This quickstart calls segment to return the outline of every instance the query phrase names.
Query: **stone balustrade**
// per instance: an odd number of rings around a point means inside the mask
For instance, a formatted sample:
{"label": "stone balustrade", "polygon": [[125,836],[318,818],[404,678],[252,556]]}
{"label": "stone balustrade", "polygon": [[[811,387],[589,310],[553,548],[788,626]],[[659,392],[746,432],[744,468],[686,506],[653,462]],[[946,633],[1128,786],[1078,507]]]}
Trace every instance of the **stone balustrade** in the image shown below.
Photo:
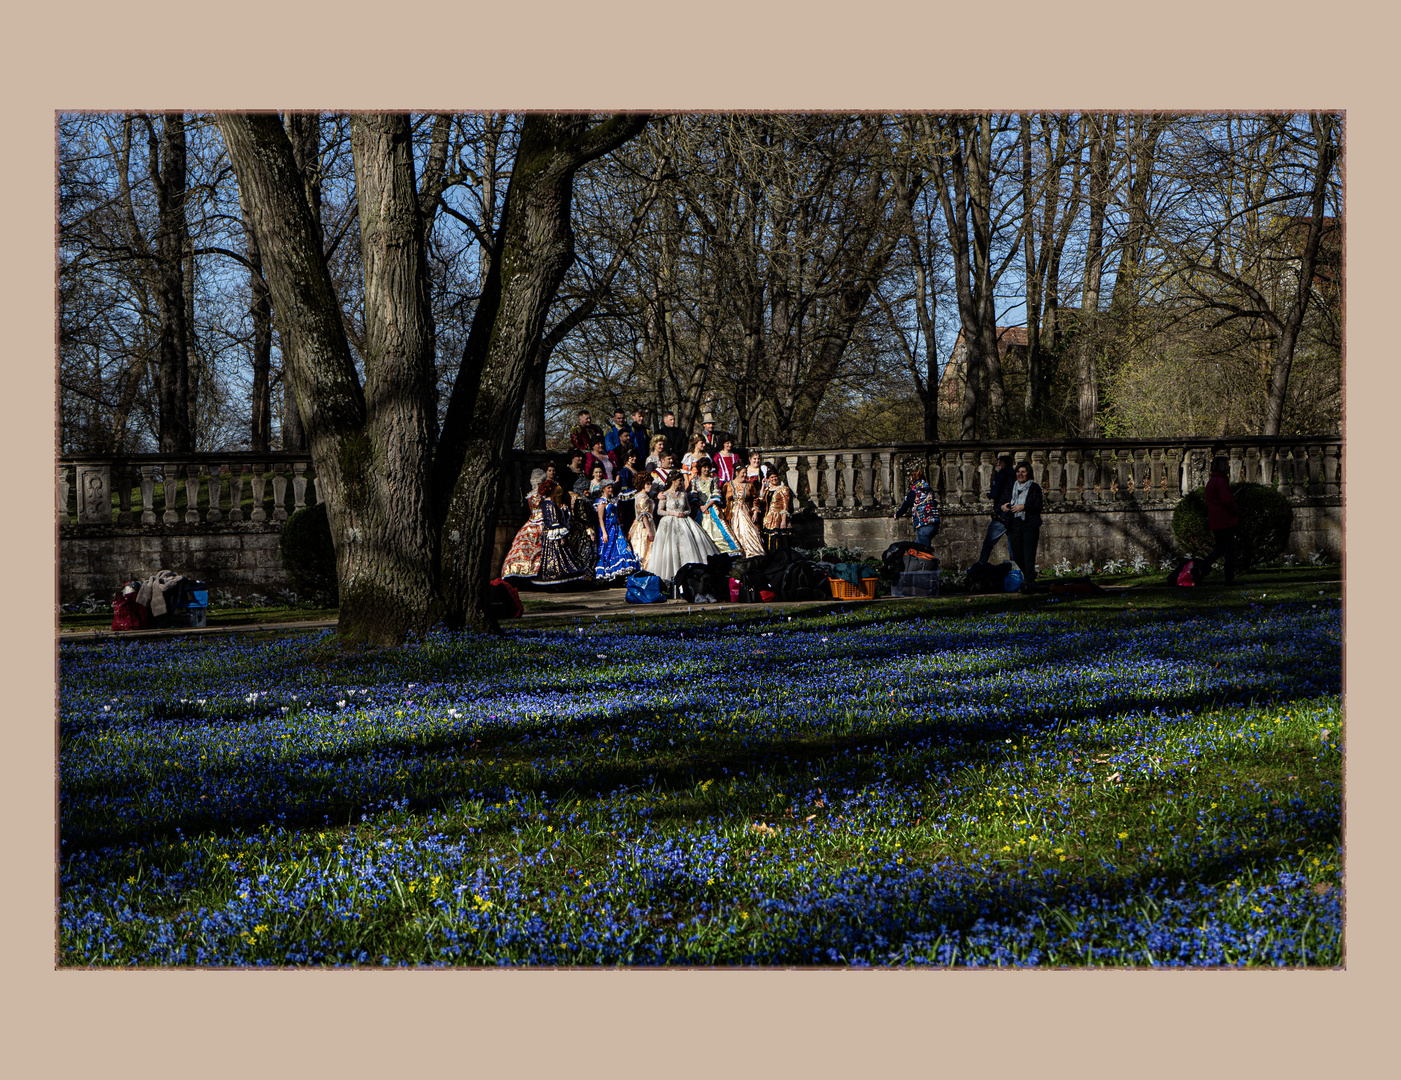
{"label": "stone balustrade", "polygon": [[65,456],[57,465],[57,511],[59,524],[142,526],[206,525],[246,522],[282,522],[294,511],[317,501],[310,454],[272,453],[160,455],[156,454],[100,457]]}
{"label": "stone balustrade", "polygon": [[[915,467],[921,467],[940,497],[943,521],[937,547],[953,564],[964,565],[977,558],[991,505],[986,498],[998,454],[1028,462],[1046,497],[1040,559],[1044,564],[1172,554],[1171,511],[1183,494],[1205,483],[1213,455],[1229,458],[1231,479],[1269,484],[1287,495],[1295,507],[1290,551],[1341,556],[1342,441],[1335,437],[1229,439],[1036,441],[914,443],[859,447],[766,447],[759,451],[796,492],[794,540],[805,547],[844,543],[877,552],[892,540],[913,538],[908,521],[891,521]],[[278,545],[281,524],[293,511],[318,501],[310,455],[284,452],[61,458],[57,466],[57,511],[60,528],[60,590],[65,598],[103,592],[124,579],[168,567],[196,573],[217,584],[270,590],[286,586]],[[564,453],[514,450],[502,471],[498,523],[493,541],[497,565],[526,513],[524,498],[531,470],[563,459]]]}
{"label": "stone balustrade", "polygon": [[1017,463],[1028,462],[1049,507],[1080,508],[1118,504],[1170,506],[1188,492],[1205,484],[1213,455],[1221,454],[1229,458],[1231,480],[1268,484],[1294,499],[1339,497],[1342,483],[1342,440],[1335,438],[1251,438],[1232,439],[957,442],[850,448],[758,447],[764,459],[783,474],[802,506],[811,507],[825,517],[889,512],[902,501],[914,468],[921,467],[947,510],[965,507],[980,513],[989,510],[987,496],[998,455],[1010,454]]}

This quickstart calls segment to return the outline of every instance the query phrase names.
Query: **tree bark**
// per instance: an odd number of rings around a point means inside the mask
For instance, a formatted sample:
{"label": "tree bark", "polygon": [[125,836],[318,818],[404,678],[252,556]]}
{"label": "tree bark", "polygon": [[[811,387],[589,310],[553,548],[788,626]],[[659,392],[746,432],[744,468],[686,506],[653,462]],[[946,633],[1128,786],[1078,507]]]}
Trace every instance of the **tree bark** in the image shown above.
{"label": "tree bark", "polygon": [[502,460],[513,439],[532,351],[537,345],[550,303],[574,256],[570,211],[574,176],[579,168],[639,133],[647,118],[618,115],[592,127],[584,116],[532,114],[525,119],[488,274],[449,403],[433,477],[433,491],[446,494],[435,510],[441,524],[440,563],[446,622],[452,627],[492,628],[484,603],[496,526]]}
{"label": "tree bark", "polygon": [[391,644],[427,627],[432,617],[432,549],[426,490],[428,439],[423,388],[431,368],[432,331],[426,319],[426,287],[421,226],[405,117],[355,117],[352,143],[358,181],[367,313],[366,388],[359,383],[317,228],[287,133],[275,114],[223,114],[217,118],[249,206],[286,348],[286,380],[304,419],[321,494],[328,507],[340,589],[339,636],[344,640]]}
{"label": "tree bark", "polygon": [[1103,236],[1109,187],[1110,163],[1115,135],[1116,119],[1112,116],[1086,115],[1085,120],[1090,148],[1087,192],[1089,216],[1086,246],[1086,258],[1077,333],[1079,432],[1081,437],[1097,437],[1099,397],[1097,323],[1104,258]]}
{"label": "tree bark", "polygon": [[271,373],[272,317],[271,294],[262,272],[262,261],[245,194],[240,190],[240,207],[245,237],[246,253],[250,266],[249,279],[250,297],[248,310],[253,323],[253,353],[252,358],[253,380],[251,400],[250,449],[255,452],[267,452],[271,445]]}
{"label": "tree bark", "polygon": [[1314,112],[1309,118],[1318,147],[1311,194],[1309,229],[1300,259],[1298,284],[1290,307],[1281,321],[1271,380],[1268,393],[1262,435],[1275,437],[1280,433],[1293,357],[1298,337],[1313,291],[1313,282],[1323,228],[1324,210],[1328,181],[1336,156],[1332,116]]}
{"label": "tree bark", "polygon": [[186,181],[186,144],[183,113],[164,114],[158,140],[153,126],[147,121],[151,177],[157,200],[158,225],[153,244],[157,264],[160,329],[158,353],[159,391],[158,395],[159,445],[162,452],[193,452],[194,434],[190,422],[189,343],[184,266],[188,237],[185,213]]}

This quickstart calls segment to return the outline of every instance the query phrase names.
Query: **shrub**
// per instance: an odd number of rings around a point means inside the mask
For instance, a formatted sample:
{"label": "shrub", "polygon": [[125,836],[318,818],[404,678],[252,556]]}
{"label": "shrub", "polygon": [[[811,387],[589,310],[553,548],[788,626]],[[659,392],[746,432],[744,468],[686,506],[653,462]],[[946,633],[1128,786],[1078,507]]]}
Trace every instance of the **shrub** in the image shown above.
{"label": "shrub", "polygon": [[[1271,487],[1250,482],[1230,485],[1238,508],[1240,521],[1237,533],[1236,557],[1239,570],[1276,560],[1283,552],[1288,540],[1292,523],[1292,508],[1287,497]],[[1174,510],[1172,521],[1174,536],[1183,551],[1199,557],[1207,555],[1214,547],[1214,540],[1208,527],[1204,488],[1198,488],[1182,498]]]}
{"label": "shrub", "polygon": [[338,603],[338,588],[335,553],[324,502],[295,511],[283,525],[280,537],[281,562],[293,589],[302,597],[313,597],[322,602],[333,605]]}

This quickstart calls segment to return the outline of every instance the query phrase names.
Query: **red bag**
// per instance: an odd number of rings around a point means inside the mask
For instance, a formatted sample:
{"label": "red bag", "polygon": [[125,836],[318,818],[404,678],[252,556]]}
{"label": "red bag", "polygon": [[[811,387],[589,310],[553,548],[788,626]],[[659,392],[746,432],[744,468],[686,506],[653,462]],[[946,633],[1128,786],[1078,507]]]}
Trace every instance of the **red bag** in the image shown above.
{"label": "red bag", "polygon": [[735,578],[728,578],[728,584],[730,600],[733,604],[740,602],[740,584]]}
{"label": "red bag", "polygon": [[491,595],[487,605],[497,619],[522,617],[523,609],[519,599],[518,591],[513,584],[502,579],[495,579],[490,583]]}
{"label": "red bag", "polygon": [[776,596],[775,591],[761,588],[759,591],[760,602],[771,602],[775,600]]}
{"label": "red bag", "polygon": [[1195,587],[1196,583],[1193,576],[1195,565],[1194,561],[1189,561],[1184,564],[1177,577],[1176,584],[1180,587]]}
{"label": "red bag", "polygon": [[137,603],[135,592],[120,591],[114,596],[112,604],[114,615],[111,630],[116,631],[128,631],[148,628],[151,624],[149,609]]}

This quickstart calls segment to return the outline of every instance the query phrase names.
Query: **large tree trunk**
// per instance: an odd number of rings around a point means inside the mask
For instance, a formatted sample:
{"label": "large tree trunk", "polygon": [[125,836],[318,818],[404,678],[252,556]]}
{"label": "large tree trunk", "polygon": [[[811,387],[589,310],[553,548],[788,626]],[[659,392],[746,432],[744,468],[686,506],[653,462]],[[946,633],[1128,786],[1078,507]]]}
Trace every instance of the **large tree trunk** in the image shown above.
{"label": "large tree trunk", "polygon": [[1086,246],[1086,256],[1077,339],[1079,402],[1079,433],[1081,437],[1097,437],[1099,399],[1097,323],[1104,259],[1103,235],[1109,186],[1110,163],[1115,136],[1115,120],[1113,116],[1087,115],[1085,119],[1090,147],[1088,190],[1089,219]]}
{"label": "large tree trunk", "polygon": [[1294,298],[1282,322],[1276,348],[1272,376],[1268,392],[1262,435],[1275,437],[1280,433],[1293,356],[1299,332],[1313,292],[1313,282],[1322,233],[1325,202],[1328,180],[1336,155],[1332,116],[1313,112],[1310,118],[1318,148],[1311,198],[1309,229],[1299,263],[1299,278]]}
{"label": "large tree trunk", "polygon": [[250,219],[246,196],[240,189],[240,208],[244,227],[246,251],[250,269],[249,278],[250,297],[249,312],[253,322],[253,382],[251,400],[250,448],[253,452],[267,452],[271,447],[271,374],[272,318],[271,294],[263,275],[261,255]]}
{"label": "large tree trunk", "polygon": [[190,420],[190,401],[187,309],[185,292],[184,265],[188,238],[185,211],[186,183],[186,144],[183,113],[164,114],[160,138],[149,125],[150,170],[158,207],[158,227],[153,241],[157,263],[160,328],[158,359],[158,388],[159,445],[162,452],[193,452],[194,436]]}
{"label": "large tree trunk", "polygon": [[434,491],[448,494],[437,509],[441,527],[441,576],[448,626],[492,627],[484,606],[497,517],[501,464],[514,436],[532,352],[537,346],[550,303],[574,256],[570,211],[574,175],[583,164],[613,149],[643,129],[645,116],[616,116],[590,128],[584,116],[531,114],[524,121],[490,267],[449,403],[432,485]]}
{"label": "large tree trunk", "polygon": [[355,152],[366,279],[367,389],[360,386],[316,225],[286,131],[275,114],[224,114],[217,118],[247,200],[285,344],[286,380],[304,421],[322,498],[326,502],[336,554],[340,593],[339,634],[343,639],[389,644],[430,625],[433,547],[425,493],[429,447],[422,389],[431,368],[432,330],[427,318],[421,226],[405,117],[356,118]]}

